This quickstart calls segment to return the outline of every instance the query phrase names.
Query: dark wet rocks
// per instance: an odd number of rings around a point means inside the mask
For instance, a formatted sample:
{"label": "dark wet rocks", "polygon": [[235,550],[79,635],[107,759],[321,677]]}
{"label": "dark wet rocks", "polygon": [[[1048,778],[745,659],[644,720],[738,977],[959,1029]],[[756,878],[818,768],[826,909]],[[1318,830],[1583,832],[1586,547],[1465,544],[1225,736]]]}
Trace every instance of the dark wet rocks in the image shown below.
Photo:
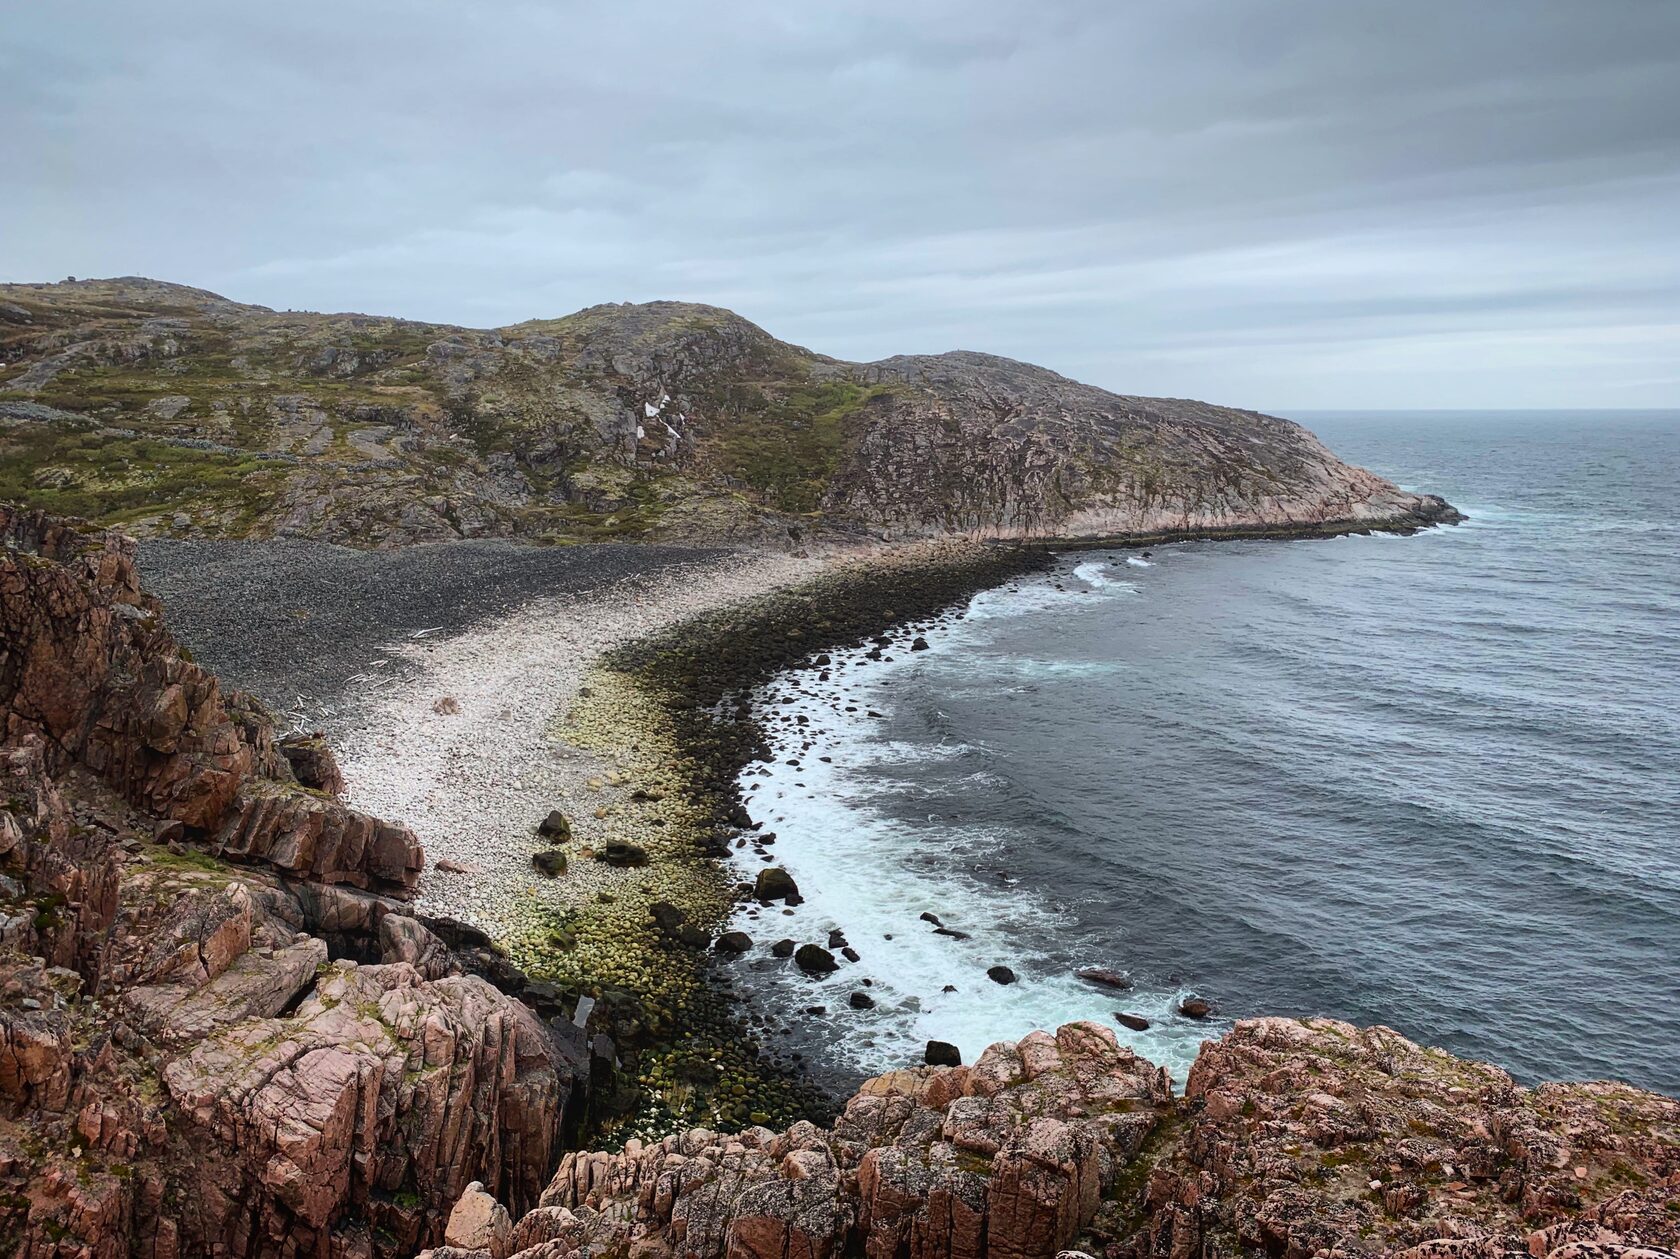
{"label": "dark wet rocks", "polygon": [[1119,1024],[1133,1031],[1147,1031],[1151,1026],[1150,1020],[1140,1015],[1124,1012],[1115,1012],[1114,1017]]}
{"label": "dark wet rocks", "polygon": [[647,866],[649,859],[647,851],[642,845],[630,841],[618,840],[610,840],[600,849],[596,851],[596,858],[608,865],[624,868]]}
{"label": "dark wet rocks", "polygon": [[754,899],[766,903],[781,901],[791,904],[799,904],[800,897],[797,884],[791,875],[782,867],[772,866],[758,871],[753,891]]}
{"label": "dark wet rocks", "polygon": [[1017,975],[1009,966],[999,964],[988,968],[987,975],[992,981],[1001,985],[1010,985],[1017,982]]}
{"label": "dark wet rocks", "polygon": [[568,859],[565,853],[557,849],[550,849],[533,854],[531,861],[533,867],[541,874],[549,878],[554,878],[566,872],[568,867]]}
{"label": "dark wet rocks", "polygon": [[799,947],[794,954],[794,960],[799,969],[809,975],[818,976],[832,973],[839,968],[831,952],[817,945],[808,943]]}
{"label": "dark wet rocks", "polygon": [[571,824],[562,811],[557,809],[549,812],[537,828],[537,833],[552,843],[561,844],[570,842],[572,835]]}
{"label": "dark wet rocks", "polygon": [[848,1001],[853,1010],[865,1010],[874,1008],[877,1004],[872,997],[862,991],[854,991],[849,996]]}
{"label": "dark wet rocks", "polygon": [[745,932],[737,931],[729,931],[720,935],[714,945],[716,951],[725,955],[738,956],[749,951],[752,946],[752,940]]}
{"label": "dark wet rocks", "polygon": [[771,952],[774,957],[781,958],[789,958],[793,956],[797,945],[794,940],[785,938],[775,942],[771,947]]}
{"label": "dark wet rocks", "polygon": [[1091,983],[1120,990],[1128,990],[1133,987],[1133,982],[1129,976],[1122,972],[1099,967],[1081,967],[1074,972],[1077,977]]}
{"label": "dark wet rocks", "polygon": [[924,1055],[924,1063],[929,1066],[942,1067],[955,1067],[961,1065],[961,1054],[956,1045],[937,1040],[929,1040],[926,1045]]}
{"label": "dark wet rocks", "polygon": [[1199,996],[1192,995],[1183,999],[1178,1006],[1179,1013],[1188,1018],[1199,1020],[1207,1018],[1213,1011],[1212,1003]]}

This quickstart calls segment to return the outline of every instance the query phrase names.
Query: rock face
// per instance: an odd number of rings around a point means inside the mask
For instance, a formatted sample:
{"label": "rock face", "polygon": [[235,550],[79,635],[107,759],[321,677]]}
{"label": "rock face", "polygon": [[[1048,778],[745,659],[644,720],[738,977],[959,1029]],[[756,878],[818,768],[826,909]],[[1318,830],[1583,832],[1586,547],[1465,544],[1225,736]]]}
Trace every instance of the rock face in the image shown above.
{"label": "rock face", "polygon": [[540,1208],[517,1223],[516,1255],[563,1255],[586,1246],[610,1254],[634,1240],[638,1254],[742,1259],[821,1258],[859,1252],[877,1259],[895,1256],[1004,1257],[1049,1255],[1075,1238],[1172,1104],[1164,1073],[1119,1046],[1112,1033],[1095,1024],[1074,1024],[988,1049],[972,1067],[911,1069],[868,1081],[831,1130],[801,1123],[779,1136],[758,1128],[731,1137],[699,1129],[646,1147],[633,1140],[621,1154],[568,1154],[542,1197]]}
{"label": "rock face", "polygon": [[[116,533],[84,533],[43,514],[0,505],[0,639],[6,654],[0,669],[0,715],[7,744],[38,739],[49,775],[80,766],[117,790],[129,804],[155,818],[180,823],[185,833],[216,851],[298,876],[402,896],[413,890],[421,867],[421,850],[410,832],[351,810],[320,788],[301,786],[267,719],[248,696],[222,694],[216,678],[187,659],[162,623],[161,606],[139,588],[132,541]],[[315,782],[337,786],[338,771],[323,747],[294,753]]]}
{"label": "rock face", "polygon": [[1187,1132],[1155,1166],[1144,1194],[1143,1224],[1122,1250],[1136,1259],[1250,1250],[1289,1259],[1325,1254],[1402,1253],[1409,1259],[1512,1256],[1565,1259],[1680,1251],[1680,1102],[1617,1084],[1597,1083],[1519,1088],[1503,1071],[1415,1045],[1384,1027],[1362,1029],[1329,1020],[1254,1019],[1241,1022],[1224,1039],[1203,1048],[1186,1087]]}
{"label": "rock face", "polygon": [[[0,496],[94,517],[117,513],[146,535],[305,535],[362,546],[473,536],[655,536],[797,542],[813,528],[845,536],[1105,537],[1419,526],[1456,516],[1440,499],[1412,494],[1338,460],[1304,429],[1281,419],[1194,402],[1115,395],[1009,359],[965,352],[849,364],[782,342],[725,309],[673,302],[609,305],[496,330],[472,330],[353,315],[282,314],[180,286],[133,278],[0,287],[0,303],[23,314],[0,328]],[[116,456],[156,469],[144,494],[107,471]]]}
{"label": "rock face", "polygon": [[[567,1154],[537,1208],[513,1224],[512,1254],[519,1259],[630,1253],[645,1259],[840,1259],[1046,1259],[1067,1247],[1108,1259],[1405,1255],[1405,1259],[1660,1259],[1680,1253],[1680,1103],[1620,1085],[1593,1084],[1518,1088],[1500,1071],[1416,1046],[1384,1028],[1361,1029],[1327,1020],[1248,1020],[1202,1051],[1183,1099],[1172,1098],[1164,1074],[1119,1045],[1104,1026],[1084,1022],[989,1048],[972,1067],[908,1069],[867,1081],[830,1130],[802,1123],[779,1135],[757,1128],[730,1137],[699,1129],[649,1146],[631,1141],[621,1154]],[[471,1202],[473,1219],[489,1218],[484,1203]]]}
{"label": "rock face", "polygon": [[[268,715],[184,658],[134,578],[131,542],[0,507],[0,1109],[0,1232],[20,1255],[405,1255],[441,1239],[450,1208],[474,1180],[518,1209],[534,1205],[559,1156],[559,1132],[589,1059],[581,1031],[546,1019],[475,974],[477,953],[453,948],[404,905],[422,860],[412,835],[339,803],[337,765],[318,739],[276,744]],[[503,962],[496,983],[518,989]]]}

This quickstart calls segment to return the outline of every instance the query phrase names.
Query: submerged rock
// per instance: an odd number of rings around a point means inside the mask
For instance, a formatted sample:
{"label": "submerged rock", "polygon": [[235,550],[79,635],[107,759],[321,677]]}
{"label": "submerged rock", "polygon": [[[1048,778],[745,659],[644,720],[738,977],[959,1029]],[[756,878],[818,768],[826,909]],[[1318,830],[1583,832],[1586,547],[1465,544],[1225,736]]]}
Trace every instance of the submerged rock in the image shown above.
{"label": "submerged rock", "polygon": [[572,835],[570,822],[560,810],[556,809],[549,812],[537,828],[539,834],[554,843],[565,843],[570,842]]}
{"label": "submerged rock", "polygon": [[1124,1012],[1115,1012],[1114,1017],[1121,1025],[1131,1030],[1138,1031],[1150,1030],[1151,1024],[1148,1019],[1140,1015]]}
{"label": "submerged rock", "polygon": [[1099,985],[1122,990],[1128,990],[1134,986],[1129,976],[1122,972],[1099,967],[1081,967],[1074,972],[1078,978]]}

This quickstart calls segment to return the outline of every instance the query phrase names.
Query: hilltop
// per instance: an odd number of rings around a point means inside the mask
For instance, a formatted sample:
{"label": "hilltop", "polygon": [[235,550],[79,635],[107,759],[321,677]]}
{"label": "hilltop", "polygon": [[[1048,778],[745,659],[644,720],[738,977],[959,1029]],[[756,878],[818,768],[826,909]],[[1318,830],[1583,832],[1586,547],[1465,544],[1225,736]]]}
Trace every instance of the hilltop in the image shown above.
{"label": "hilltop", "polygon": [[1103,538],[1244,531],[1317,532],[1376,526],[1413,527],[1455,517],[1448,506],[1341,462],[1304,428],[1282,419],[1190,401],[1117,395],[1017,361],[966,351],[850,364],[779,340],[727,309],[675,301],[594,306],[565,317],[484,330],[352,314],[281,313],[184,286],[135,277],[0,286],[0,497],[117,526],[144,537],[307,537],[368,547],[477,536],[573,541],[644,537],[794,543],[812,533],[859,537]]}

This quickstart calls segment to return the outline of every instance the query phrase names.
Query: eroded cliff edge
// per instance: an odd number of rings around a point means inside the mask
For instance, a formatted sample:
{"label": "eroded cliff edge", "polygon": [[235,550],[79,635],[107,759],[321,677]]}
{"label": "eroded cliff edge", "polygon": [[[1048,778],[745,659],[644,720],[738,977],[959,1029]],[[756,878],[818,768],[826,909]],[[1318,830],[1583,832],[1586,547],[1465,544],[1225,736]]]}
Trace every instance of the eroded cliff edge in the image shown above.
{"label": "eroded cliff edge", "polygon": [[159,536],[302,536],[371,547],[459,537],[509,536],[577,540],[630,536],[797,544],[813,533],[838,537],[1135,538],[1416,528],[1458,518],[1451,507],[1342,462],[1300,425],[1257,413],[1184,400],[1116,395],[1025,363],[966,351],[850,364],[781,341],[726,309],[676,302],[595,306],[566,317],[483,331],[367,316],[277,312],[176,285],[132,278],[0,287],[0,496]]}

